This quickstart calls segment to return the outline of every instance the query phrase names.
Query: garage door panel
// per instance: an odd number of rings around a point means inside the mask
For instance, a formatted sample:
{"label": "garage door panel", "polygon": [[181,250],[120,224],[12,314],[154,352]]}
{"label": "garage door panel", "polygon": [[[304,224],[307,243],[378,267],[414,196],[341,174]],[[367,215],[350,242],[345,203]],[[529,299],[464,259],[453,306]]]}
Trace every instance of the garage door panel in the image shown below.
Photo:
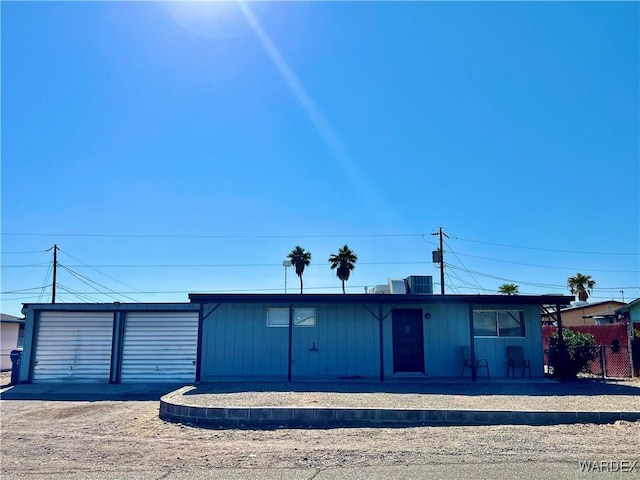
{"label": "garage door panel", "polygon": [[109,382],[113,325],[113,313],[75,312],[42,312],[39,319],[33,375],[34,382],[74,381],[91,382]]}
{"label": "garage door panel", "polygon": [[195,377],[197,346],[198,314],[194,312],[177,312],[173,313],[130,313],[126,316],[121,373],[121,379],[122,383],[140,381],[193,381]]}

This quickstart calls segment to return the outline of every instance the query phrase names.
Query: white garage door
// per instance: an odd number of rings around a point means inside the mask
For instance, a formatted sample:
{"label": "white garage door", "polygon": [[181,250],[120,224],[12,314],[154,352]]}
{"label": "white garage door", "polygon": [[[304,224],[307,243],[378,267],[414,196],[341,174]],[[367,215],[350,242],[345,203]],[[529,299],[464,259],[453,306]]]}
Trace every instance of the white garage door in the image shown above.
{"label": "white garage door", "polygon": [[113,326],[113,313],[73,312],[42,312],[39,319],[33,376],[33,382],[68,381],[93,382],[109,382]]}
{"label": "white garage door", "polygon": [[198,316],[197,312],[176,312],[172,313],[128,313],[125,322],[121,376],[121,383],[140,381],[183,381],[190,382],[195,380],[197,347]]}

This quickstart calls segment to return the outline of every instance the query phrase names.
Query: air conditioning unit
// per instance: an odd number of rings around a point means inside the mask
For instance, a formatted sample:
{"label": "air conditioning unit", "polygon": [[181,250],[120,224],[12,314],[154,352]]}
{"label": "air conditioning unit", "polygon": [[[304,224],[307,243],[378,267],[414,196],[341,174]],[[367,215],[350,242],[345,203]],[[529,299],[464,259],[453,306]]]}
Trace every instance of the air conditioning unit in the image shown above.
{"label": "air conditioning unit", "polygon": [[389,290],[391,294],[406,294],[407,292],[406,283],[405,285],[405,280],[401,279],[391,279],[391,278],[388,280],[389,284]]}
{"label": "air conditioning unit", "polygon": [[405,279],[408,286],[409,291],[406,293],[415,294],[433,294],[433,281],[432,276],[410,276]]}

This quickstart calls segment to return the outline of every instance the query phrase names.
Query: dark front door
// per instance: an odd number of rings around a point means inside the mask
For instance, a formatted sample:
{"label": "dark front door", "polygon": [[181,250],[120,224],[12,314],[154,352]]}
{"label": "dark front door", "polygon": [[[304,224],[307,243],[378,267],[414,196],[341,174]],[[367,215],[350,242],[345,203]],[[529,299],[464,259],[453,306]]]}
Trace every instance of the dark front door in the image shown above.
{"label": "dark front door", "polygon": [[394,372],[417,372],[424,373],[424,348],[423,333],[422,310],[416,309],[398,309],[393,311],[392,317],[393,331],[393,344]]}

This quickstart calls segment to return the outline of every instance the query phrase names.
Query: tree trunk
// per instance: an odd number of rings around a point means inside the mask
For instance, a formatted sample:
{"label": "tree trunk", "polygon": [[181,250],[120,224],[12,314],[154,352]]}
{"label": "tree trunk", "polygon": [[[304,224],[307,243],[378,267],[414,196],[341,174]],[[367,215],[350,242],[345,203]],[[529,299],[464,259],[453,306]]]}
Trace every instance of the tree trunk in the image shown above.
{"label": "tree trunk", "polygon": [[345,282],[346,281],[342,280],[342,286],[343,294],[346,294],[345,287]]}

